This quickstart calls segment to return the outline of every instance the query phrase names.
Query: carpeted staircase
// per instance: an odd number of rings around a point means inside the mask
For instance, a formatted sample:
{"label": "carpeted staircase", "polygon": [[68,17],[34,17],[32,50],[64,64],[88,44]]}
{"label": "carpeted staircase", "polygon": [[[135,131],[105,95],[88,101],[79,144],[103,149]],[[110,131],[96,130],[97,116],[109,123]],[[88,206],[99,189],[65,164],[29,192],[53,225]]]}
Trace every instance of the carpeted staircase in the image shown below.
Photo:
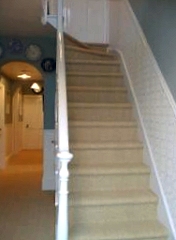
{"label": "carpeted staircase", "polygon": [[161,240],[167,240],[167,232],[157,219],[157,197],[153,194],[149,188],[149,169],[143,162],[143,147],[138,137],[138,131],[136,122],[133,116],[132,106],[128,100],[127,93],[123,83],[123,76],[120,70],[120,63],[118,57],[111,55],[106,52],[107,45],[95,45],[83,44],[66,37],[65,41],[66,45],[65,49],[66,53],[67,71],[69,128],[71,151],[74,155],[74,158],[70,164],[69,198],[70,240]]}

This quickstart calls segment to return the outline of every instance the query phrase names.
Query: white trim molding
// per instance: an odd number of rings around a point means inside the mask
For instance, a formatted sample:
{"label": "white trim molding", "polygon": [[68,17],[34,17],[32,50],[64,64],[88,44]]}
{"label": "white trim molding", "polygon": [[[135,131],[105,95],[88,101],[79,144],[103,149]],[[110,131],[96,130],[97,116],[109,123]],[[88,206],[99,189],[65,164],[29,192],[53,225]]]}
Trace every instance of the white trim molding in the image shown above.
{"label": "white trim molding", "polygon": [[151,183],[151,187],[158,195],[160,200],[159,205],[158,217],[170,230],[170,240],[176,239],[176,192],[173,190],[176,189],[176,166],[175,162],[176,156],[176,105],[174,100],[149,46],[142,30],[136,18],[128,1],[126,0],[109,0],[110,19],[109,34],[110,44],[111,48],[119,52],[121,56],[123,64],[123,68],[131,94],[136,112],[137,117],[141,127],[144,144],[144,153],[145,161],[150,165],[152,170]]}

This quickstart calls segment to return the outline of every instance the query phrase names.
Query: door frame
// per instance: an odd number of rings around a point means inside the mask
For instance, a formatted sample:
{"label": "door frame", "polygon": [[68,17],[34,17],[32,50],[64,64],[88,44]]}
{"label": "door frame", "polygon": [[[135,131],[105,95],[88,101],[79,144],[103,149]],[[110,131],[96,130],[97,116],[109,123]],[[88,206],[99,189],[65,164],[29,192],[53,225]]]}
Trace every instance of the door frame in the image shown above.
{"label": "door frame", "polygon": [[[25,138],[26,128],[26,124],[28,125],[28,121],[26,122],[24,121],[26,120],[25,117],[25,108],[27,111],[27,107],[25,105],[25,101],[30,99],[30,101],[35,100],[40,100],[41,104],[41,109],[40,107],[41,113],[42,114],[41,117],[42,117],[41,120],[42,121],[41,124],[41,130],[40,128],[42,136],[41,140],[42,138],[41,148],[35,148],[37,149],[41,149],[43,151],[44,146],[43,142],[45,141],[43,141],[44,135],[44,121],[43,104],[43,97],[44,96],[36,94],[38,95],[23,95],[23,104],[24,110],[23,115],[24,113],[23,118],[23,129],[22,131],[23,135],[22,133],[23,139],[22,139],[23,145],[23,149],[30,149],[28,150],[32,149],[36,149],[32,147],[27,146],[29,145],[27,143],[25,146],[26,141],[24,140]],[[29,129],[28,129],[30,132],[31,127],[29,125]],[[29,124],[30,125],[30,122]]]}
{"label": "door frame", "polygon": [[1,133],[0,150],[0,169],[4,169],[6,165],[5,152],[5,86],[0,81],[0,110],[3,114],[2,113],[2,118],[0,123]]}

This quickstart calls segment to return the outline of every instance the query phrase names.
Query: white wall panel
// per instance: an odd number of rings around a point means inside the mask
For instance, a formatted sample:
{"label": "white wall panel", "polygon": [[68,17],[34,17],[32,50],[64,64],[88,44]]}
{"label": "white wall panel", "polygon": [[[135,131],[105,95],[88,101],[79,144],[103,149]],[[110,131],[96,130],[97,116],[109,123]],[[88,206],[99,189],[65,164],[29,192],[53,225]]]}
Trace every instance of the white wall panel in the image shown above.
{"label": "white wall panel", "polygon": [[[64,3],[63,15],[64,17],[64,28],[65,32],[66,32],[79,40],[84,42],[103,43],[108,43],[108,16],[107,1],[105,0],[65,0]],[[57,14],[56,0],[52,0],[51,2],[50,0],[50,14]]]}
{"label": "white wall panel", "polygon": [[98,42],[96,43],[106,42],[107,40],[107,33],[106,35],[107,29],[107,14],[106,1],[101,0],[90,0],[88,1],[87,2],[88,15],[87,20],[87,42]]}
{"label": "white wall panel", "polygon": [[66,18],[66,26],[65,30],[66,32],[74,37],[79,38],[79,40],[85,41],[86,39],[86,34],[87,28],[86,30],[87,22],[87,2],[83,0],[84,1],[76,0],[73,1],[69,0],[69,1],[67,0],[65,4]]}
{"label": "white wall panel", "polygon": [[176,188],[176,117],[176,105],[158,66],[148,45],[141,29],[127,1],[125,0],[117,0],[119,1],[110,0],[110,43],[113,48],[120,50],[124,61],[124,64],[135,103],[137,108],[144,134],[147,147],[150,157],[153,170],[166,211],[170,229],[174,237],[170,239],[176,239]]}
{"label": "white wall panel", "polygon": [[53,142],[54,138],[54,130],[44,130],[44,148],[43,152],[44,154],[43,171],[42,188],[44,190],[54,190],[55,188],[55,178],[54,165],[55,163],[54,146]]}

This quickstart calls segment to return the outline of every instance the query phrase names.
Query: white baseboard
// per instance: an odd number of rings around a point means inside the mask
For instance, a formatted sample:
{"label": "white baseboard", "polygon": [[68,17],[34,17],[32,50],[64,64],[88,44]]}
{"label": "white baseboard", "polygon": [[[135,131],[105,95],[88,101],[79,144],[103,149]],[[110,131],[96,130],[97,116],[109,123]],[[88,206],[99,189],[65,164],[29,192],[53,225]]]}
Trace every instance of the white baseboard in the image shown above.
{"label": "white baseboard", "polygon": [[7,155],[5,159],[6,163],[8,163],[10,158],[14,155],[14,153],[10,153],[8,156]]}

